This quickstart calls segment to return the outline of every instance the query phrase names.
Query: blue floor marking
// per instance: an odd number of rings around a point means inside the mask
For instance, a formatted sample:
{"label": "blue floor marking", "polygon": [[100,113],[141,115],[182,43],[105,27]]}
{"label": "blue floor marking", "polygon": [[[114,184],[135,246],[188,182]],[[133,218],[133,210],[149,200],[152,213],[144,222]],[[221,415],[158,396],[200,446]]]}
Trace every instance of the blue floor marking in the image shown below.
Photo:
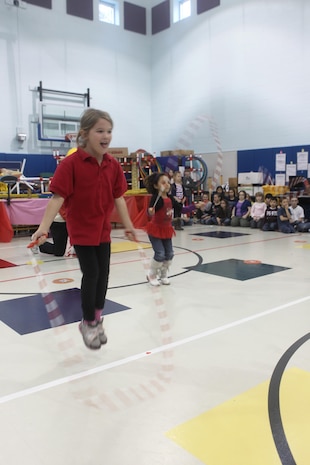
{"label": "blue floor marking", "polygon": [[[50,323],[46,309],[41,294],[30,296],[0,302],[0,320],[12,329],[21,335],[32,333],[50,328]],[[57,303],[64,318],[66,324],[74,323],[80,321],[82,317],[80,289],[76,288],[53,292],[52,294]],[[105,315],[127,310],[131,308],[106,299],[104,313]]]}
{"label": "blue floor marking", "polygon": [[219,276],[238,280],[243,281],[283,271],[290,269],[290,268],[261,263],[257,264],[246,264],[243,260],[231,259],[214,262],[201,264],[191,267],[185,267],[185,269],[211,274]]}

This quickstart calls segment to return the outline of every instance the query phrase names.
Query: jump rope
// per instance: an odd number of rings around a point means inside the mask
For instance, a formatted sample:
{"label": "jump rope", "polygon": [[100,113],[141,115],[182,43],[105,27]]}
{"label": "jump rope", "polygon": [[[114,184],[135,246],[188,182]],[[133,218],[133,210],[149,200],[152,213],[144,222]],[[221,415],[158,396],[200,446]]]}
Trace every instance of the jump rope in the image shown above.
{"label": "jump rope", "polygon": [[[129,407],[133,405],[137,402],[145,401],[153,398],[160,393],[164,392],[171,381],[174,369],[173,360],[173,350],[169,348],[161,352],[162,356],[160,368],[156,374],[143,383],[127,387],[115,389],[113,392],[101,392],[92,387],[82,390],[76,393],[76,398],[93,407],[100,408],[104,406],[111,411],[118,411],[125,407]],[[171,329],[168,315],[160,286],[151,286],[152,302],[158,317],[162,345],[167,345],[172,343]],[[141,242],[137,238],[135,241],[143,268],[146,275],[149,270],[149,259],[146,254],[145,249],[141,246]],[[161,188],[152,207],[154,209],[165,189],[163,185]],[[151,355],[152,351],[147,351],[145,355]]]}
{"label": "jump rope", "polygon": [[[160,393],[164,392],[171,381],[174,369],[173,358],[173,350],[168,348],[160,353],[162,356],[160,369],[150,378],[144,382],[129,386],[115,389],[111,392],[103,392],[93,387],[82,389],[75,393],[75,397],[79,400],[88,405],[97,408],[106,408],[111,411],[118,411],[132,406],[139,402],[146,401],[154,398]],[[168,314],[165,305],[160,286],[150,286],[151,290],[153,307],[149,310],[155,309],[158,318],[162,345],[168,345],[172,343],[171,329]],[[135,240],[140,258],[145,274],[149,271],[149,260],[140,242]],[[150,356],[152,351],[146,351],[146,356]]]}
{"label": "jump rope", "polygon": [[66,366],[81,362],[82,358],[77,352],[73,338],[69,336],[68,330],[66,329],[64,317],[56,300],[50,291],[47,283],[41,271],[38,261],[31,250],[31,249],[39,244],[39,240],[36,240],[29,243],[27,247],[33,268],[40,290],[41,295],[47,314],[51,328],[54,328],[54,333],[56,336],[58,349],[62,357],[62,363]]}
{"label": "jump rope", "polygon": [[[82,389],[72,392],[75,398],[89,406],[98,408],[107,407],[109,410],[114,411],[130,406],[137,402],[144,401],[153,398],[161,392],[164,392],[171,379],[174,368],[172,361],[173,355],[172,349],[168,349],[162,352],[162,361],[160,369],[153,377],[142,383],[132,386],[121,388],[117,388],[112,392],[101,392],[92,388]],[[80,355],[75,340],[70,336],[66,326],[64,317],[53,295],[49,290],[47,283],[41,271],[38,261],[31,251],[33,247],[38,245],[39,239],[28,244],[27,248],[31,257],[31,261],[39,286],[41,294],[51,326],[54,330],[57,340],[57,345],[62,356],[62,364],[67,367],[82,362],[84,358]],[[151,286],[152,300],[158,318],[162,344],[166,345],[172,342],[169,319],[165,306],[161,291],[159,286]],[[145,274],[149,269],[149,260],[145,252],[138,239],[135,240],[139,255]],[[153,207],[154,208],[159,200],[164,189],[164,187],[158,194]],[[151,355],[152,351],[147,351],[145,355]]]}
{"label": "jump rope", "polygon": [[[174,367],[172,361],[173,353],[172,349],[162,352],[164,359],[160,370],[155,377],[145,383],[141,384],[134,388],[133,387],[118,389],[114,391],[114,402],[110,393],[101,393],[96,392],[85,400],[85,395],[90,396],[89,390],[76,392],[76,397],[91,406],[100,408],[102,404],[106,405],[112,410],[118,410],[119,401],[123,405],[132,405],[132,400],[137,401],[145,400],[145,395],[149,398],[154,397],[153,390],[160,391],[165,390],[165,384],[170,382]],[[52,294],[49,290],[46,282],[41,272],[38,262],[32,253],[30,249],[38,244],[38,241],[32,241],[28,246],[29,253],[31,257],[31,261],[41,292],[51,327],[54,328],[58,339],[58,346],[64,357],[63,362],[67,365],[71,365],[82,361],[82,357],[78,354],[75,341],[69,336],[66,327],[64,318],[58,305]],[[167,313],[159,286],[152,286],[151,288],[153,301],[157,311],[163,344],[168,344],[172,342],[170,331],[170,325]],[[208,116],[203,115],[192,122],[188,131],[179,141],[179,146],[186,146],[192,141],[194,134],[197,130],[205,121],[209,122],[212,135],[217,145],[218,151],[218,156],[217,165],[221,166],[222,160],[222,153],[217,132],[217,128],[212,124]],[[148,260],[144,250],[137,239],[136,243],[144,270],[148,269]],[[152,208],[155,208],[162,194],[163,190],[159,192]]]}

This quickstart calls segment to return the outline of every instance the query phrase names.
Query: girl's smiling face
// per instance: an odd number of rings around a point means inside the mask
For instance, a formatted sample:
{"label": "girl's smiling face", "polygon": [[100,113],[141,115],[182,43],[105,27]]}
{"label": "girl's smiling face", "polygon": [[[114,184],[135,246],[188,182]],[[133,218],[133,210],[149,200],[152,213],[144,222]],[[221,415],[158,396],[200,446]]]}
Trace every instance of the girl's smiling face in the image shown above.
{"label": "girl's smiling face", "polygon": [[156,190],[157,188],[159,192],[167,194],[170,191],[171,187],[171,185],[168,176],[164,175],[159,178],[158,182],[155,186]]}
{"label": "girl's smiling face", "polygon": [[97,123],[85,134],[83,134],[83,138],[86,140],[85,151],[86,151],[97,158],[100,157],[107,152],[109,146],[112,138],[112,126],[110,122],[102,118],[97,121]]}

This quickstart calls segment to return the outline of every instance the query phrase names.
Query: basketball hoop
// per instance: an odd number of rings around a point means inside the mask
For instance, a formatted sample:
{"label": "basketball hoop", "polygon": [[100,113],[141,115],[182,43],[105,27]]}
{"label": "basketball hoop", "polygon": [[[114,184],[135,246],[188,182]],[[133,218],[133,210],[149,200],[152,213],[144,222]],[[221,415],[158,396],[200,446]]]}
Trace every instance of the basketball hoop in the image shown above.
{"label": "basketball hoop", "polygon": [[76,143],[77,139],[77,133],[67,133],[65,136],[65,140],[68,142],[70,142],[70,144],[75,143]]}

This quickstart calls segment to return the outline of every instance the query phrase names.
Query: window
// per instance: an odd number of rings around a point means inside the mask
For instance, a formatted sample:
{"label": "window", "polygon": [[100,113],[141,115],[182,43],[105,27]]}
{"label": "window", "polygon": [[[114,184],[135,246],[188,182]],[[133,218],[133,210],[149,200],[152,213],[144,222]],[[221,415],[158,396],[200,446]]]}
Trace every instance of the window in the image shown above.
{"label": "window", "polygon": [[191,16],[191,0],[174,0],[173,7],[173,22],[177,22]]}
{"label": "window", "polygon": [[100,21],[112,24],[119,25],[119,6],[118,2],[106,0],[107,1],[99,0],[99,21]]}
{"label": "window", "polygon": [[181,20],[186,18],[190,16],[191,14],[191,4],[190,0],[179,0],[179,19]]}

